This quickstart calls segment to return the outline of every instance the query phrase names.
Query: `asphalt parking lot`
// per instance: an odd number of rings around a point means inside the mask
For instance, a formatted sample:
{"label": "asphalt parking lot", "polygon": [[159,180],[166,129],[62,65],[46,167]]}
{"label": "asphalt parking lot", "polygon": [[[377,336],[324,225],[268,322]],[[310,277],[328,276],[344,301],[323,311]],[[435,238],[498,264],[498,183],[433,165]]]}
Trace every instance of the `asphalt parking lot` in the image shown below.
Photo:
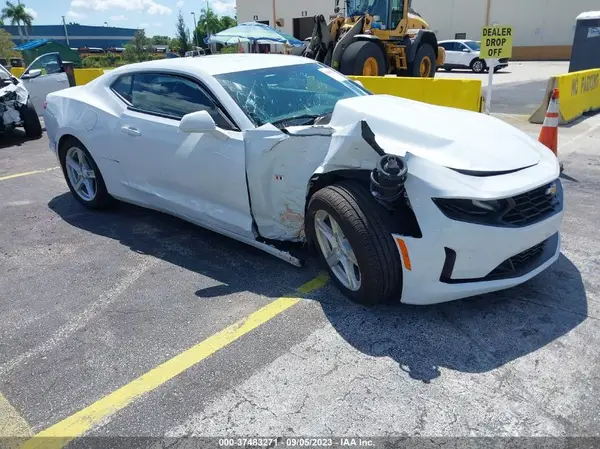
{"label": "asphalt parking lot", "polygon": [[[568,72],[569,63],[564,61],[510,61],[509,66],[494,74],[493,81],[493,90],[491,112],[495,113],[528,115],[538,107],[546,89],[549,77]],[[458,69],[448,73],[442,70],[437,71],[436,77],[446,78],[480,79],[483,87],[488,85],[488,73],[477,74],[467,69],[463,70]]]}
{"label": "asphalt parking lot", "polygon": [[[72,436],[156,437],[142,441],[127,440],[125,447],[185,447],[186,436],[307,437],[375,436],[434,437],[529,436],[599,436],[600,250],[598,192],[600,188],[600,118],[598,114],[560,131],[567,207],[563,228],[563,251],[559,261],[539,277],[508,291],[430,307],[392,306],[367,309],[348,302],[330,285],[314,263],[300,270],[257,250],[167,216],[126,205],[99,214],[87,211],[72,198],[45,138],[27,142],[19,131],[0,140],[0,307],[0,436],[29,437],[36,434],[63,438],[43,442],[52,447],[87,447],[88,439],[70,441]],[[503,118],[535,135],[540,130],[518,116]],[[14,447],[18,441],[0,438],[0,447]]]}

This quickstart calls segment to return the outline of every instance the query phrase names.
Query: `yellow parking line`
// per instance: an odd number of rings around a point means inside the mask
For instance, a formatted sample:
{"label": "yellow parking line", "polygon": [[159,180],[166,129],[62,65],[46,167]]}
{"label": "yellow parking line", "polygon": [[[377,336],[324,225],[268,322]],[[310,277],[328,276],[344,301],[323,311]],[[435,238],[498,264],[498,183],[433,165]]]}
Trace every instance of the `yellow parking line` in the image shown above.
{"label": "yellow parking line", "polygon": [[[279,298],[246,317],[222,330],[180,354],[167,361],[122,387],[60,422],[38,433],[23,445],[22,449],[44,448],[61,449],[71,441],[98,425],[111,416],[126,407],[139,397],[154,390],[176,376],[182,373],[210,356],[298,303],[302,298],[295,296]],[[328,280],[327,275],[321,275],[300,287],[297,291],[300,295],[309,293],[324,286]]]}
{"label": "yellow parking line", "polygon": [[51,171],[59,169],[60,167],[56,166],[58,167],[47,168],[49,169],[38,170],[27,172],[19,173],[11,175],[0,177],[0,181],[2,181],[16,178],[30,175],[42,173]]}
{"label": "yellow parking line", "polygon": [[19,413],[15,410],[4,396],[0,392],[0,438],[8,438],[29,437],[34,434],[25,419],[21,417]]}

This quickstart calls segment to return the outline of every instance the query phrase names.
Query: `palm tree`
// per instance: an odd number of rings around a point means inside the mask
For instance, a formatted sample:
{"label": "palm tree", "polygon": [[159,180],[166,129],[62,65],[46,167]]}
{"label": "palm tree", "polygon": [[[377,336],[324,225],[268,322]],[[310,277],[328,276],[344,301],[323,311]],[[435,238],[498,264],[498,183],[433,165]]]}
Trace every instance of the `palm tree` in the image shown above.
{"label": "palm tree", "polygon": [[6,19],[10,20],[11,25],[17,25],[20,37],[23,43],[23,35],[21,29],[21,24],[23,24],[25,28],[25,33],[28,39],[28,29],[32,26],[33,16],[26,10],[25,5],[21,4],[20,2],[16,5],[9,0],[6,0],[6,7],[2,9],[1,14],[2,20]]}

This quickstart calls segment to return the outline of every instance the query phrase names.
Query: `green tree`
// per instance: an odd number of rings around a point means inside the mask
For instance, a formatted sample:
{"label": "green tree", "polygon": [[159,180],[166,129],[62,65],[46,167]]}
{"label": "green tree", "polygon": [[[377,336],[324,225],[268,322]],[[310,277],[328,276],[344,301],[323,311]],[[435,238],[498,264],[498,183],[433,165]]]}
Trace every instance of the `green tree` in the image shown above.
{"label": "green tree", "polygon": [[186,25],[183,17],[181,11],[179,12],[176,24],[176,38],[179,44],[179,54],[182,56],[191,49],[190,40],[190,33],[188,28]]}
{"label": "green tree", "polygon": [[123,57],[126,61],[131,62],[137,62],[146,61],[151,58],[150,47],[151,44],[149,39],[147,38],[143,29],[141,29],[136,31],[133,39],[126,45],[123,53]]}
{"label": "green tree", "polygon": [[23,34],[20,26],[24,26],[26,36],[28,41],[28,29],[32,26],[33,16],[26,10],[25,5],[20,3],[16,5],[9,0],[7,0],[6,5],[1,12],[1,16],[2,20],[9,19],[12,26],[13,25],[17,25],[19,34],[22,42],[23,42]]}
{"label": "green tree", "polygon": [[170,45],[170,40],[171,40],[168,36],[164,36],[156,35],[151,38],[151,41],[152,45]]}
{"label": "green tree", "polygon": [[201,46],[205,47],[204,40],[210,34],[215,34],[226,29],[236,26],[237,24],[236,20],[228,16],[219,17],[209,6],[207,9],[202,9],[194,36],[195,41],[196,37]]}
{"label": "green tree", "polygon": [[7,58],[14,56],[16,52],[14,50],[15,44],[13,43],[11,34],[4,29],[0,29],[0,57]]}

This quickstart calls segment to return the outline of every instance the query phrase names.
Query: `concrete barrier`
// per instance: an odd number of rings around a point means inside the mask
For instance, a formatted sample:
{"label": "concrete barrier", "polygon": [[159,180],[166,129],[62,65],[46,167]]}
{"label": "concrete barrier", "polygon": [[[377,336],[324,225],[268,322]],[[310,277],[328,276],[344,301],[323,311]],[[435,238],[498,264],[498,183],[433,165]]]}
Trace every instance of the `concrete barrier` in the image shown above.
{"label": "concrete barrier", "polygon": [[77,86],[84,85],[104,74],[104,70],[97,68],[76,68],[74,70],[75,82]]}
{"label": "concrete barrier", "polygon": [[18,78],[24,73],[25,69],[24,67],[11,67],[10,72],[11,70],[12,75],[13,75]]}
{"label": "concrete barrier", "polygon": [[559,123],[565,125],[581,117],[584,113],[596,111],[600,110],[600,69],[590,69],[592,70],[579,71],[556,76],[549,79],[545,94],[541,105],[529,118],[529,123],[539,124],[543,123],[545,115],[552,92],[555,88],[559,88]]}
{"label": "concrete barrier", "polygon": [[389,77],[372,77],[354,76],[350,78],[361,82],[365,88],[376,94],[387,94],[441,106],[445,106],[478,112],[482,112],[482,82],[479,80],[457,79],[427,78]]}

